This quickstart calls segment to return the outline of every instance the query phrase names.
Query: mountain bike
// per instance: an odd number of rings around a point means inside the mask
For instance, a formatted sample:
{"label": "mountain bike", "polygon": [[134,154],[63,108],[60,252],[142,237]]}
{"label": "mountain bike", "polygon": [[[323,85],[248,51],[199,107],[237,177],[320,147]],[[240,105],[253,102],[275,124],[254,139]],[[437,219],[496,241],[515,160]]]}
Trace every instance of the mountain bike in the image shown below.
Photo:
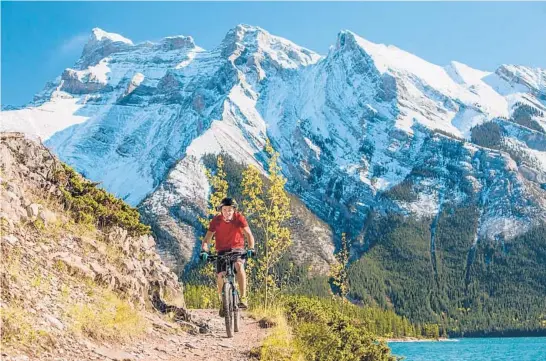
{"label": "mountain bike", "polygon": [[226,263],[226,270],[223,275],[222,302],[222,309],[223,307],[227,335],[229,338],[233,337],[233,332],[239,332],[240,324],[240,311],[238,306],[239,302],[239,293],[234,283],[235,274],[234,269],[235,262],[239,258],[244,259],[248,258],[246,254],[239,251],[229,252],[222,255],[213,255],[209,254],[207,261],[212,262],[222,258]]}

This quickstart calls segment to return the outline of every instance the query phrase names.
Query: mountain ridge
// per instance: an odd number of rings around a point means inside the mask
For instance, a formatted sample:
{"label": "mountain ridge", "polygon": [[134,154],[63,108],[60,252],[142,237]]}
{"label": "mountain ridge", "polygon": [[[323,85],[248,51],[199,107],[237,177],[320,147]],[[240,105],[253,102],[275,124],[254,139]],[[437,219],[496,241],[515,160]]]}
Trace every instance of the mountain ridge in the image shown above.
{"label": "mountain ridge", "polygon": [[[184,36],[165,37],[156,43],[143,42],[135,45],[132,41],[114,33],[110,33],[98,28],[93,29],[88,42],[85,47],[80,60],[76,63],[81,63],[81,60],[86,58],[89,48],[93,47],[92,45],[98,43],[104,43],[108,46],[115,44],[123,46],[114,50],[125,52],[126,50],[125,45],[131,48],[148,47],[155,47],[171,40],[183,40],[184,45],[190,44],[189,48],[195,50],[195,52],[186,53],[186,50],[182,53],[174,51],[177,55],[187,58],[186,62],[190,62],[185,66],[181,66],[184,61],[175,65],[173,70],[169,70],[165,72],[158,73],[164,76],[160,79],[157,77],[151,77],[135,70],[133,76],[125,76],[129,80],[126,86],[124,84],[120,86],[126,89],[116,98],[114,96],[112,101],[108,101],[106,105],[104,102],[98,102],[103,109],[109,103],[113,105],[120,103],[135,105],[128,99],[143,97],[150,85],[156,85],[158,90],[163,93],[167,92],[176,91],[179,80],[175,80],[181,76],[175,75],[178,69],[183,69],[180,75],[186,77],[195,71],[203,72],[201,63],[197,64],[198,68],[190,66],[195,61],[195,57],[200,53],[206,59],[205,64],[210,63],[210,57],[219,52],[222,53],[226,48],[230,48],[231,53],[223,54],[224,58],[227,54],[228,64],[222,65],[232,69],[234,67],[228,65],[231,57],[236,57],[238,64],[241,64],[241,58],[245,59],[245,62],[238,68],[234,63],[235,69],[240,69],[233,73],[233,70],[226,69],[228,75],[230,71],[236,77],[231,79],[236,82],[232,84],[233,87],[228,96],[229,102],[225,105],[230,105],[236,107],[235,111],[243,112],[243,118],[246,118],[246,122],[256,126],[246,128],[251,129],[253,133],[250,137],[255,140],[249,144],[254,151],[258,151],[263,145],[266,130],[265,126],[267,123],[268,131],[272,132],[275,128],[274,123],[274,119],[281,119],[280,114],[267,114],[267,109],[257,109],[259,113],[264,113],[266,120],[260,114],[256,114],[252,109],[261,106],[259,101],[254,103],[260,96],[259,90],[252,88],[258,87],[263,78],[264,71],[261,67],[260,62],[264,62],[267,66],[269,63],[262,59],[263,56],[271,56],[273,52],[263,51],[263,48],[267,48],[267,44],[273,44],[275,48],[281,47],[281,52],[277,51],[277,54],[281,53],[286,57],[283,46],[289,46],[289,51],[295,51],[300,50],[300,59],[304,60],[297,66],[305,68],[310,65],[321,66],[317,63],[328,61],[328,57],[335,57],[337,52],[343,49],[349,49],[346,51],[355,51],[360,52],[367,61],[369,69],[376,69],[377,75],[370,78],[371,83],[365,83],[363,87],[364,94],[369,93],[369,89],[375,84],[381,88],[382,92],[376,93],[385,100],[396,96],[396,90],[391,88],[397,85],[396,74],[402,72],[424,75],[424,80],[428,80],[432,79],[430,74],[424,74],[422,70],[426,68],[423,64],[427,66],[431,65],[438,74],[445,73],[443,75],[451,80],[451,76],[459,77],[459,83],[469,78],[473,84],[473,86],[483,78],[490,77],[496,73],[507,74],[521,74],[525,73],[526,77],[518,83],[518,87],[522,83],[532,87],[539,94],[542,90],[540,83],[543,76],[540,69],[532,70],[528,68],[511,66],[501,66],[495,73],[481,72],[470,68],[461,63],[453,62],[448,66],[448,71],[445,70],[445,67],[439,67],[422,60],[417,57],[398,48],[393,46],[386,46],[382,44],[374,44],[360,37],[354,33],[348,30],[343,30],[338,33],[336,45],[326,56],[322,56],[300,47],[282,38],[270,34],[265,30],[259,27],[241,24],[230,30],[217,48],[208,52],[210,56],[205,55],[206,51],[196,46],[192,38]],[[107,65],[101,65],[100,60],[96,65],[88,67],[78,71],[66,70],[60,80],[61,84],[51,94],[52,103],[57,102],[62,103],[62,108],[69,109],[68,113],[63,117],[67,117],[71,114],[82,114],[84,117],[73,116],[72,119],[77,124],[80,122],[86,122],[84,113],[83,111],[77,111],[81,108],[72,100],[66,99],[76,91],[76,94],[81,93],[76,88],[78,86],[71,86],[72,83],[80,85],[87,84],[85,91],[90,94],[97,93],[104,93],[104,91],[110,92],[110,90],[104,88],[110,86],[116,86],[120,89],[119,76],[114,76],[110,70],[110,75],[106,78],[107,70]],[[397,103],[395,107],[390,109],[383,106],[383,109],[374,109],[373,106],[367,105],[367,111],[371,112],[373,116],[396,118],[395,126],[404,131],[411,136],[413,131],[411,124],[413,120],[408,123],[407,118],[412,114],[414,110],[419,110],[423,115],[423,109],[408,109],[407,104],[416,104],[422,108],[416,98],[411,96],[408,98],[404,95]],[[46,118],[45,120],[39,119],[34,120],[33,114],[29,116],[25,114],[14,114],[11,112],[4,112],[4,116],[13,114],[17,119],[9,119],[13,117],[7,117],[7,127],[4,124],[4,128],[15,127],[12,123],[24,123],[26,119],[28,123],[35,126],[25,130],[30,133],[38,133],[42,138],[50,136],[55,133],[55,129],[49,130],[45,132],[35,131],[40,125],[50,125],[54,122]],[[474,121],[467,125],[462,126],[464,132],[462,135],[456,128],[450,127],[446,127],[442,125],[443,121],[432,125],[421,119],[419,121],[427,127],[434,129],[441,129],[459,136],[463,136],[468,139],[470,129]],[[405,59],[413,60],[405,62],[402,67],[397,59],[394,65],[387,65],[389,61],[392,63],[391,58],[397,58],[393,56],[388,57],[389,52],[393,52]],[[193,97],[193,104],[195,108],[199,109],[204,100],[204,94],[199,94]],[[322,126],[317,121],[318,116],[309,113],[309,105],[302,107],[303,114],[299,114],[299,116],[310,116],[315,118],[314,123]],[[203,134],[199,129],[205,129],[214,123],[209,120],[204,123],[198,123],[197,126],[198,127],[196,135]],[[294,68],[294,62],[288,62],[281,63],[272,61],[274,66],[284,65],[290,69]],[[505,111],[501,111],[502,115],[496,114],[490,114],[486,119],[493,119],[499,116],[506,118],[510,115]],[[226,113],[222,114],[217,113],[211,118],[218,119],[228,120],[229,118]],[[464,106],[464,110],[461,112],[463,116],[466,113],[472,113],[469,115],[476,113],[476,109],[467,109],[468,106]],[[448,110],[453,107],[457,108],[458,106],[444,96],[444,103],[448,101]],[[347,66],[353,65],[357,68],[361,63],[359,58],[351,60],[353,62]],[[356,126],[351,126],[351,133],[359,132],[358,128],[362,124],[356,124]],[[82,103],[82,100],[88,103],[94,100],[91,96],[87,96],[87,99],[80,99],[77,103]],[[322,127],[320,136],[327,136],[328,131]],[[247,161],[254,157],[250,156],[242,156],[238,157]],[[156,187],[157,184],[155,180],[151,189],[148,185],[148,193]],[[181,152],[176,152],[175,159],[184,155],[183,151]],[[66,124],[60,124],[58,128],[66,129]],[[170,65],[176,63],[176,60],[170,58]],[[274,73],[278,71],[274,67],[268,71]],[[431,110],[439,109],[436,105],[432,104]],[[171,53],[173,49],[169,47],[169,50],[160,53]],[[247,58],[244,53],[235,54],[242,51],[251,55]],[[342,100],[350,102],[350,97],[348,96]],[[97,88],[97,84],[102,84],[106,87]],[[406,86],[406,80],[402,80],[402,86]],[[138,202],[142,196],[131,202]],[[432,114],[430,111],[425,109],[426,114]],[[101,53],[104,54],[109,53],[109,49]],[[238,50],[234,49],[237,45],[241,48]],[[252,114],[245,114],[245,111],[250,111]],[[312,144],[308,137],[306,142]],[[306,59],[301,53],[302,51],[304,55],[308,55]],[[237,82],[240,82],[241,86],[236,86]],[[201,156],[200,152],[198,151],[196,156]],[[542,118],[541,123],[544,127],[544,121]],[[180,50],[180,47],[175,47],[175,50]],[[249,153],[251,149],[247,149],[245,152]],[[115,186],[114,188],[105,185],[109,188],[115,190]],[[359,79],[353,75],[352,79]],[[457,123],[457,116],[453,119]],[[446,90],[449,94],[449,85]],[[483,75],[481,79],[477,74]],[[309,80],[308,78],[303,80],[305,82]],[[310,100],[304,100],[309,104]],[[480,120],[479,114],[476,118]],[[442,88],[442,85],[435,87]],[[343,140],[350,140],[350,137]],[[160,58],[164,59],[166,57],[162,56]],[[24,109],[19,113],[24,113]],[[57,142],[62,144],[62,140]],[[438,94],[433,92],[431,95]],[[414,108],[413,105],[408,108]],[[465,121],[461,119],[460,123]],[[364,67],[361,71],[365,71]],[[389,85],[391,89],[389,93]],[[43,124],[35,124],[40,122]],[[354,144],[351,148],[355,148]],[[83,62],[88,64],[88,61]],[[281,66],[281,69],[286,69]],[[243,104],[238,104],[239,101]],[[315,144],[314,149],[317,149]],[[341,155],[337,154],[338,158]],[[353,159],[353,164],[356,162]],[[187,47],[181,46],[185,49]],[[500,104],[498,101],[496,105]],[[276,106],[280,104],[273,104]],[[318,84],[312,84],[313,86]],[[462,115],[460,118],[464,118]],[[295,54],[298,55],[297,51]]]}

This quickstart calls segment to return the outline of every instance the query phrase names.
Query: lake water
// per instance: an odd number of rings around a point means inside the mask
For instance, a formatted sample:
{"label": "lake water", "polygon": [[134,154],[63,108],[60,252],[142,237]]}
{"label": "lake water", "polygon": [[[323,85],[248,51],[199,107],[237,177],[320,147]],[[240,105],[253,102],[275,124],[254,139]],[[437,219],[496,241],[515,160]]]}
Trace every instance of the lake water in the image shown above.
{"label": "lake water", "polygon": [[440,342],[389,342],[393,355],[405,357],[404,361],[546,361],[546,337],[523,337],[519,338],[469,338]]}

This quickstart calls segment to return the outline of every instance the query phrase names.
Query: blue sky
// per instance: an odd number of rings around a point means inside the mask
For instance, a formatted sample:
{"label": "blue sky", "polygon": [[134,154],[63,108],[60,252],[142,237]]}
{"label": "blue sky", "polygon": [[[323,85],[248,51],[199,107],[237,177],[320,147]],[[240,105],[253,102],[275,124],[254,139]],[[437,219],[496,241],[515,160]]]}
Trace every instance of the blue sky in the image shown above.
{"label": "blue sky", "polygon": [[546,68],[546,2],[517,3],[513,2],[435,2],[404,3],[384,2],[317,2],[279,3],[247,2],[55,2],[8,2],[2,1],[1,28],[2,104],[20,105],[27,102],[51,80],[76,61],[92,28],[99,27],[107,31],[121,34],[136,43],[146,40],[154,41],[166,36],[182,34],[193,36],[199,46],[209,49],[217,45],[229,29],[240,23],[260,26],[272,33],[289,39],[298,44],[324,54],[335,41],[337,33],[343,29],[348,29],[373,42],[392,44],[434,63],[444,65],[453,59],[479,69],[492,71],[501,64],[517,64]]}

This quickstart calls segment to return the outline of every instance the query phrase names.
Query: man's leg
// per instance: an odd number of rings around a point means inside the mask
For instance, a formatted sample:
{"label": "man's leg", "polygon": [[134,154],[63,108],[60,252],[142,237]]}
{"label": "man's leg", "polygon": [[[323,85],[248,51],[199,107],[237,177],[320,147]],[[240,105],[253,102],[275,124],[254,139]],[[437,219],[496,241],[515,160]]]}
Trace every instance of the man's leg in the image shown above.
{"label": "man's leg", "polygon": [[235,264],[235,267],[237,272],[236,277],[237,277],[237,281],[241,295],[241,300],[240,304],[244,304],[245,308],[247,306],[246,297],[246,274],[244,266],[242,262],[238,260]]}
{"label": "man's leg", "polygon": [[219,272],[221,273],[217,273],[217,286],[218,294],[220,302],[222,301],[222,297],[223,281],[223,276],[224,272]]}
{"label": "man's leg", "polygon": [[224,272],[221,272],[217,273],[217,288],[220,306],[219,309],[219,316],[221,317],[225,317],[223,305],[222,300],[223,279]]}

